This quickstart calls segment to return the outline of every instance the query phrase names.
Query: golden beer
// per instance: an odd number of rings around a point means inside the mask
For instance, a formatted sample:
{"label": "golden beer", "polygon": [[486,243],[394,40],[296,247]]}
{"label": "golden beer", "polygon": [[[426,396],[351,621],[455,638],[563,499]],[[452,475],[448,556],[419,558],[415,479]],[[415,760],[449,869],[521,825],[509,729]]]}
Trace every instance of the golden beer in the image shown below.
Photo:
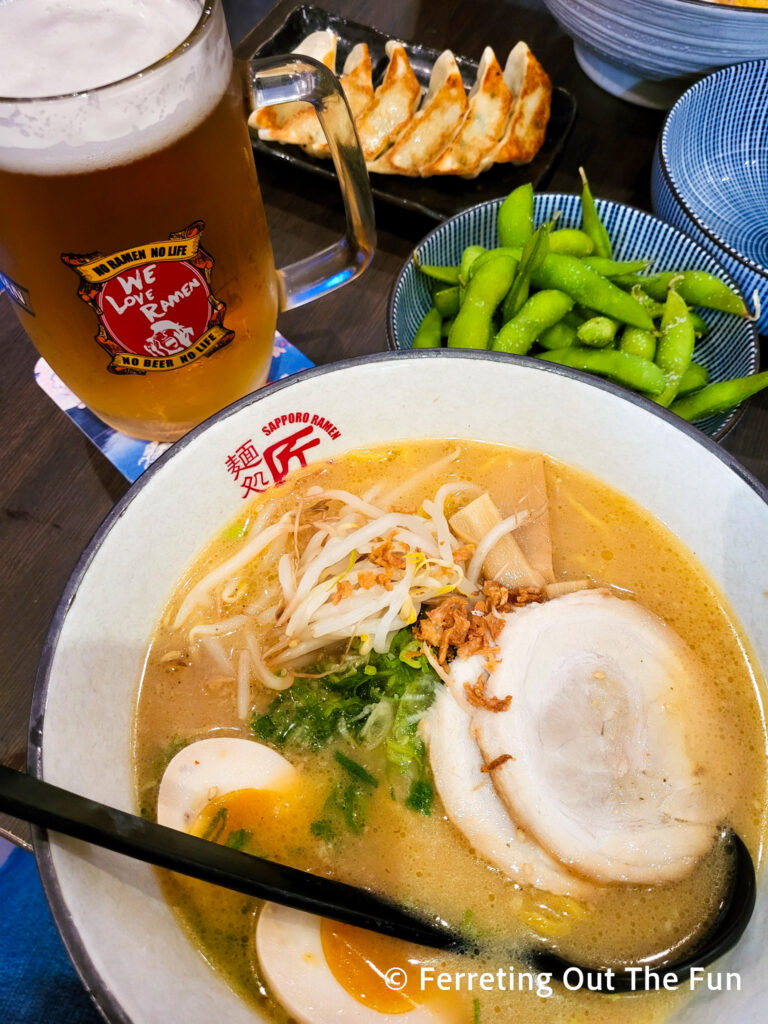
{"label": "golden beer", "polygon": [[[31,313],[21,308],[21,320],[41,354],[81,400],[110,425],[136,436],[161,440],[175,439],[213,412],[264,383],[269,368],[277,310],[276,282],[271,248],[243,114],[242,91],[234,76],[223,97],[203,122],[178,141],[133,162],[75,175],[36,175],[0,171],[0,266],[10,279],[26,290]],[[99,296],[93,304],[77,296],[83,280],[63,259],[66,255],[136,251],[201,223],[200,244],[212,260],[208,297],[202,284],[173,306],[164,306],[186,274],[168,275],[169,286],[159,295],[157,266],[148,250],[148,262],[127,264],[112,303],[104,332],[119,345],[132,345],[141,357],[142,319],[145,323],[147,370],[141,365],[118,373],[100,340]],[[151,344],[154,323],[182,323],[182,334],[202,301],[212,296],[224,305],[222,325],[233,336],[215,352],[167,369],[155,367],[180,346],[169,338]],[[129,310],[139,310],[138,323],[126,320]],[[125,309],[128,298],[137,300]]]}
{"label": "golden beer", "polygon": [[[0,103],[0,277],[36,347],[60,378],[105,422],[136,437],[172,441],[212,413],[264,383],[270,363],[278,305],[278,282],[247,129],[246,82],[237,74],[218,0],[86,0],[58,0],[58,12],[51,14],[51,0],[8,0],[0,6],[0,29],[5,51],[40,51],[39,78],[29,73],[29,54],[0,68],[0,96],[20,96]],[[282,294],[290,306],[310,299],[311,260],[296,266],[297,298],[284,277]],[[54,32],[71,24],[70,45],[62,48]],[[350,250],[358,265],[341,280],[353,277],[368,263]],[[335,270],[324,253],[327,281]],[[68,53],[63,69],[56,49]],[[303,89],[314,71],[305,67]]]}

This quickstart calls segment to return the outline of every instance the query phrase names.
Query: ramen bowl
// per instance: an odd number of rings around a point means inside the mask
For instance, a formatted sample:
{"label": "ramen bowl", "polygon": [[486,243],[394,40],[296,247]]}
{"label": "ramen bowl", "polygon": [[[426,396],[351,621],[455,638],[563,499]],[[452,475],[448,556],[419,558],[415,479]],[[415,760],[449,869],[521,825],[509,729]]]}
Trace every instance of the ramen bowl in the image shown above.
{"label": "ramen bowl", "polygon": [[585,73],[606,91],[640,105],[667,110],[683,91],[697,78],[721,67],[764,56],[768,14],[763,10],[722,4],[705,0],[545,0],[546,5],[568,35],[573,38],[576,57]]}
{"label": "ramen bowl", "polygon": [[[243,512],[254,475],[238,471],[237,451],[264,456],[267,448],[294,453],[287,461],[264,459],[280,476],[300,469],[311,443],[311,460],[331,460],[355,448],[439,438],[477,440],[539,451],[591,474],[641,505],[690,549],[722,592],[752,645],[755,664],[768,672],[768,625],[764,553],[768,546],[768,492],[710,439],[660,408],[653,408],[614,386],[556,366],[474,352],[421,352],[377,355],[311,370],[267,387],[216,415],[177,444],[132,487],[105,521],[78,564],[59,605],[42,656],[31,721],[29,770],[47,781],[131,812],[138,809],[132,753],[136,692],[149,638],[177,580],[213,535]],[[163,897],[157,873],[145,865],[82,843],[36,830],[35,848],[42,880],[59,929],[83,981],[107,1020],[124,1024],[151,1024],[163,1020],[205,1024],[214,1019],[239,1024],[268,1019],[263,1011],[245,1003],[193,946]],[[723,1020],[759,1021],[768,995],[768,956],[762,939],[768,920],[768,885],[762,873],[756,918],[740,944],[718,967],[742,974],[741,991],[699,991],[681,1009],[677,1021],[714,1024]]]}
{"label": "ramen bowl", "polygon": [[765,115],[768,98],[768,61],[762,60],[725,68],[696,83],[678,100],[666,118],[655,154],[652,179],[653,208],[658,216],[688,234],[719,261],[753,304],[756,291],[762,312],[757,324],[760,333],[768,331],[768,141],[768,120]]}
{"label": "ramen bowl", "polygon": [[[614,201],[596,200],[599,214],[611,237],[615,260],[651,259],[650,272],[669,270],[703,270],[716,275],[739,290],[720,263],[694,240],[648,213]],[[706,366],[712,383],[757,372],[759,362],[759,341],[753,322],[710,310],[701,310],[710,330],[696,345],[695,360]],[[503,197],[464,211],[439,225],[417,245],[414,255],[423,264],[459,265],[464,247],[474,243],[489,248],[499,245],[495,222]],[[387,325],[389,346],[401,350],[410,349],[418,326],[432,303],[429,281],[417,270],[414,258],[409,258],[397,278],[389,300]],[[559,213],[558,228],[581,228],[581,205],[580,196],[554,193],[534,195],[534,214],[536,226]],[[698,428],[719,441],[737,421],[739,409],[705,418],[697,423]]]}

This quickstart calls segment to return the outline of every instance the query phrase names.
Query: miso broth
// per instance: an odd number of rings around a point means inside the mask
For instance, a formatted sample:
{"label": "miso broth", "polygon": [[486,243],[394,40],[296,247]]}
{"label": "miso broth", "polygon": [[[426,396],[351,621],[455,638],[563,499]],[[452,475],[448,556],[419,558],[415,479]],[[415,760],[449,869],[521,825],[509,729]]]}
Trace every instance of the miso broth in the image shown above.
{"label": "miso broth", "polygon": [[[464,835],[448,819],[436,793],[429,814],[408,805],[380,750],[343,746],[343,751],[379,782],[368,789],[361,828],[324,830],[316,823],[328,820],[328,796],[347,776],[334,743],[317,750],[280,750],[300,770],[301,784],[289,792],[231,801],[227,808],[228,837],[254,853],[363,886],[428,910],[477,934],[481,953],[476,957],[461,957],[367,940],[370,957],[399,957],[449,972],[489,972],[501,979],[490,992],[460,981],[461,992],[428,988],[426,1003],[441,1020],[521,1023],[586,1021],[647,1024],[668,1019],[688,991],[617,997],[564,989],[555,983],[528,990],[524,964],[492,951],[500,938],[512,952],[525,949],[540,934],[577,962],[622,964],[679,942],[713,916],[725,866],[716,849],[684,879],[663,885],[601,885],[583,902],[518,885],[476,855]],[[722,596],[693,557],[664,527],[633,502],[577,469],[544,459],[555,579],[587,579],[639,602],[674,629],[696,653],[706,672],[707,692],[690,716],[700,716],[710,738],[710,768],[732,825],[759,861],[765,828],[766,736],[756,676],[748,645]],[[211,542],[179,584],[152,639],[140,687],[135,724],[135,766],[141,814],[154,818],[160,777],[173,754],[187,743],[216,735],[257,739],[249,723],[267,711],[276,693],[255,682],[247,721],[238,716],[237,660],[223,639],[224,660],[200,639],[190,644],[172,626],[181,604],[195,582],[246,544],[265,505],[271,501],[270,522],[302,501],[311,488],[344,489],[357,495],[397,493],[396,506],[414,512],[446,482],[467,480],[486,490],[499,507],[506,507],[529,453],[478,443],[431,441],[356,452],[306,469],[282,487],[260,498]],[[264,985],[253,941],[259,901],[163,872],[163,891],[203,954],[241,995],[277,1021],[289,1019]],[[260,557],[236,576],[226,594],[193,611],[189,624],[198,625],[247,614],[274,583],[278,568],[275,559]],[[333,974],[353,995],[356,983],[353,969],[337,960]],[[325,928],[324,949],[334,946],[333,929]]]}

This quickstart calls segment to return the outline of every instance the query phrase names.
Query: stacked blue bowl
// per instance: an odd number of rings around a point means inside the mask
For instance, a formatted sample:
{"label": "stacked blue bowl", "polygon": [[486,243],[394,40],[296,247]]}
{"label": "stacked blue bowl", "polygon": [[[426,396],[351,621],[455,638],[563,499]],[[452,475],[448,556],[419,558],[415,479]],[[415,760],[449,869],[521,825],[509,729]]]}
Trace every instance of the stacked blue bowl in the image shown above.
{"label": "stacked blue bowl", "polygon": [[768,53],[768,11],[702,0],[543,0],[567,34],[573,38],[577,58],[584,71],[601,87],[614,94],[641,105],[668,109],[686,87],[698,78],[723,66],[763,57]]}
{"label": "stacked blue bowl", "polygon": [[653,209],[659,217],[688,234],[717,259],[740,286],[750,305],[761,309],[757,330],[768,334],[768,59],[723,68],[694,85],[679,99],[666,118],[657,148],[652,175]]}

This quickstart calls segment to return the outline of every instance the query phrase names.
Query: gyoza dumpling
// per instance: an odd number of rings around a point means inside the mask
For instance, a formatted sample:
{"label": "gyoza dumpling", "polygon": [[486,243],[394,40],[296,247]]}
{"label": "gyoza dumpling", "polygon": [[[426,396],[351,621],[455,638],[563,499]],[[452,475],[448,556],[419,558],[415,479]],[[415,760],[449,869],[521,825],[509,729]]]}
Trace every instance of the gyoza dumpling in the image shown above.
{"label": "gyoza dumpling", "polygon": [[[300,111],[315,113],[310,103],[299,101],[292,101],[258,109],[250,116],[249,123],[259,129],[260,138],[269,138],[262,131],[273,131],[282,127]],[[293,53],[315,58],[335,73],[337,42],[337,35],[329,29],[312,32],[294,49]]]}
{"label": "gyoza dumpling", "polygon": [[435,174],[455,174],[474,178],[483,168],[484,162],[497,147],[507,125],[514,98],[504,79],[502,71],[492,48],[486,47],[479,64],[476,81],[470,93],[467,113],[457,134],[439,157],[421,172],[424,176]]}
{"label": "gyoza dumpling", "polygon": [[[350,52],[345,62],[340,83],[349,105],[352,115],[355,120],[370,107],[374,99],[374,90],[372,80],[372,67],[369,49],[367,43],[358,43]],[[304,147],[311,155],[321,157],[329,157],[329,149],[318,120],[315,115],[315,130],[320,136]]]}
{"label": "gyoza dumpling", "polygon": [[[297,112],[279,127],[261,129],[259,133],[261,139],[302,146],[313,155],[328,156],[329,152],[322,127],[313,106],[307,103],[301,103]],[[362,111],[373,99],[370,56],[367,44],[362,43],[353,48],[344,64],[344,73],[340,79],[340,83],[349,103],[353,116]]]}
{"label": "gyoza dumpling", "polygon": [[421,100],[421,87],[412,69],[402,43],[389,39],[385,47],[389,62],[384,78],[374,93],[373,102],[363,114],[357,118],[356,126],[360,142],[366,161],[372,161],[395,141],[411,119]]}
{"label": "gyoza dumpling", "polygon": [[469,104],[461,75],[452,52],[446,49],[440,56],[433,67],[428,92],[421,107],[392,147],[377,160],[369,165],[369,170],[381,173],[396,173],[418,177],[422,168],[426,167],[446,148],[457,132]]}
{"label": "gyoza dumpling", "polygon": [[552,88],[550,79],[527,45],[521,41],[511,51],[504,70],[504,79],[515,99],[509,123],[494,157],[495,162],[521,164],[529,163],[543,145],[550,114]]}

